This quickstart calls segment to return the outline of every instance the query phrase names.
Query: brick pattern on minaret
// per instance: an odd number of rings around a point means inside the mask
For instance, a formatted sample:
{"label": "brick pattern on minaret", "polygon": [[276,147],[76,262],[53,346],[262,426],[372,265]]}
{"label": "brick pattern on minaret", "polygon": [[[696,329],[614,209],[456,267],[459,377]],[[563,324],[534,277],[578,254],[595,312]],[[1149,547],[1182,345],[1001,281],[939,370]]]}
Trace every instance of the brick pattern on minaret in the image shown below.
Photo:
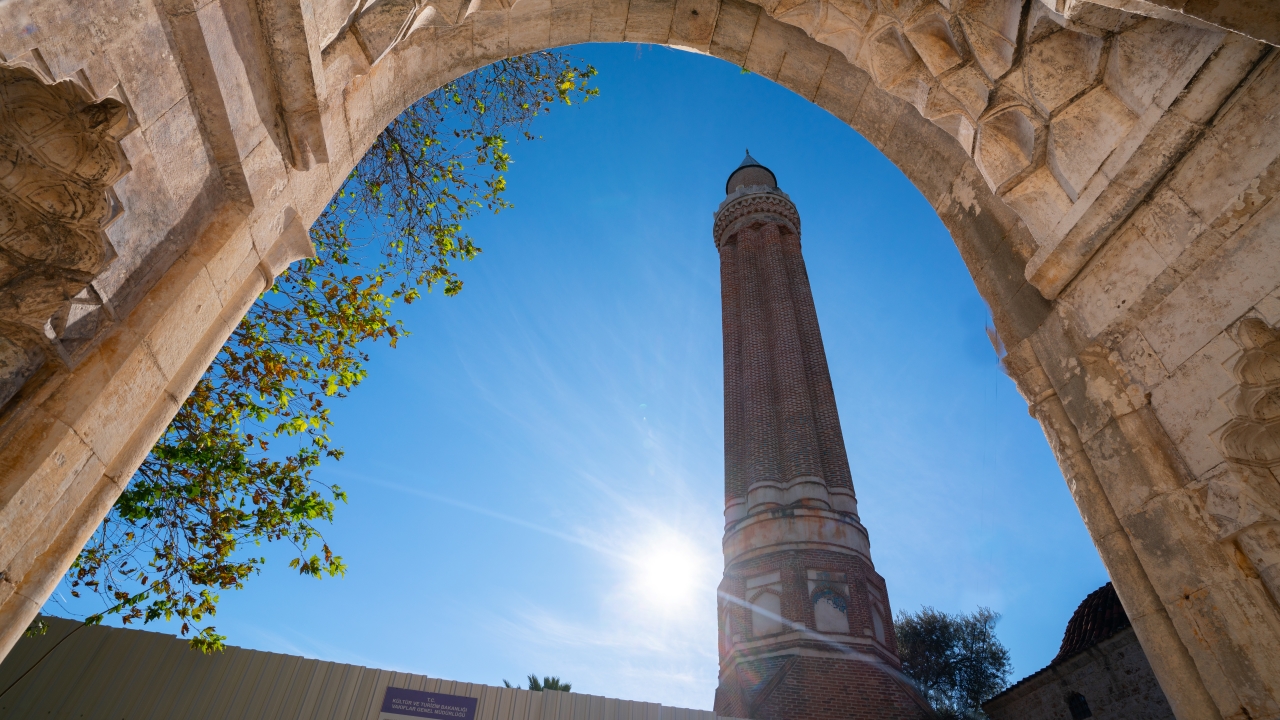
{"label": "brick pattern on minaret", "polygon": [[773,174],[748,156],[727,183],[727,196],[715,215],[714,236],[721,259],[725,394],[726,570],[720,588],[720,682],[715,703],[717,715],[764,720],[821,720],[841,718],[888,720],[928,717],[923,701],[900,672],[886,585],[872,565],[866,531],[860,522],[828,367],[801,247],[799,214],[788,196],[778,188]]}

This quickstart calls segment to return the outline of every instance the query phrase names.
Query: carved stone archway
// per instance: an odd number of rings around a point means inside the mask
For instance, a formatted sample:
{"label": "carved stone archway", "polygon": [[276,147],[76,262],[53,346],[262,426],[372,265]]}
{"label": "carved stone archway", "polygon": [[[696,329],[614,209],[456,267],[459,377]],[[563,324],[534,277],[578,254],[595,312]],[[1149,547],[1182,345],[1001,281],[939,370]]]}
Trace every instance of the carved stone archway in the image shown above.
{"label": "carved stone archway", "polygon": [[[444,82],[504,56],[586,41],[658,43],[713,55],[773,79],[845,120],[903,170],[950,229],[1008,351],[1004,362],[1044,430],[1153,667],[1180,718],[1280,718],[1279,507],[1270,397],[1280,302],[1280,61],[1280,11],[1252,0],[745,0],[119,0],[92,4],[12,0],[0,9],[0,94],[33,94],[72,133],[59,145],[6,109],[0,133],[0,188],[43,222],[44,235],[0,223],[0,252],[24,259],[24,273],[72,279],[38,292],[22,285],[0,309],[0,342],[30,327],[21,355],[0,350],[0,521],[0,655],[16,641],[244,312],[286,264],[311,252],[306,230],[374,138],[402,109]],[[38,200],[58,182],[92,199],[61,215]],[[72,235],[93,257],[35,251]]]}

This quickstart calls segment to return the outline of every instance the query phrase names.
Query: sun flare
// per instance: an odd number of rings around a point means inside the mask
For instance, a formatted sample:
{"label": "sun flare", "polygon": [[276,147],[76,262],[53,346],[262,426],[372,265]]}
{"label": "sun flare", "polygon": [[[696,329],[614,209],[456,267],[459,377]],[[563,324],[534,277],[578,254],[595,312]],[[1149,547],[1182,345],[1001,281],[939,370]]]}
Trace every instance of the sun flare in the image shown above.
{"label": "sun flare", "polygon": [[688,606],[697,600],[699,593],[714,592],[708,573],[710,565],[704,552],[685,536],[672,530],[665,530],[649,535],[638,547],[632,558],[635,572],[633,582],[638,595],[649,605],[666,612]]}

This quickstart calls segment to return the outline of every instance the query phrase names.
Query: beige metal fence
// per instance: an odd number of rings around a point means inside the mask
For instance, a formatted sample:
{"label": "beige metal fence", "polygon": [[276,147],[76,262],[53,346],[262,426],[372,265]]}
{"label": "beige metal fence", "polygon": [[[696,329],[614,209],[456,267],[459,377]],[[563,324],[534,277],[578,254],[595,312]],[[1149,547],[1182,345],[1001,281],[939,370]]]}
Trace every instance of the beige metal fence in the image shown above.
{"label": "beige metal fence", "polygon": [[185,641],[172,636],[138,630],[83,626],[75,621],[51,618],[47,635],[22,640],[0,666],[0,720],[44,718],[94,720],[377,720],[387,686],[479,698],[474,720],[718,720],[712,712],[557,691],[535,692],[459,682],[274,653],[230,647],[222,654],[204,655],[190,650]]}

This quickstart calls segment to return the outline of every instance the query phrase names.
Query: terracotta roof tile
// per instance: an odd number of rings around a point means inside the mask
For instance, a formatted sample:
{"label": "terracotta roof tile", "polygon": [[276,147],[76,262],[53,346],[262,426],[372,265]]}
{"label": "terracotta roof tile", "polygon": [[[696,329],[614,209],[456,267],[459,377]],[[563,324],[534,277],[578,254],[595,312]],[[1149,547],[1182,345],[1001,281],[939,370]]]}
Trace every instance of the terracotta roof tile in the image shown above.
{"label": "terracotta roof tile", "polygon": [[1050,664],[1056,664],[1112,636],[1131,625],[1129,620],[1112,585],[1108,583],[1088,596],[1078,607],[1069,621],[1058,653]]}

